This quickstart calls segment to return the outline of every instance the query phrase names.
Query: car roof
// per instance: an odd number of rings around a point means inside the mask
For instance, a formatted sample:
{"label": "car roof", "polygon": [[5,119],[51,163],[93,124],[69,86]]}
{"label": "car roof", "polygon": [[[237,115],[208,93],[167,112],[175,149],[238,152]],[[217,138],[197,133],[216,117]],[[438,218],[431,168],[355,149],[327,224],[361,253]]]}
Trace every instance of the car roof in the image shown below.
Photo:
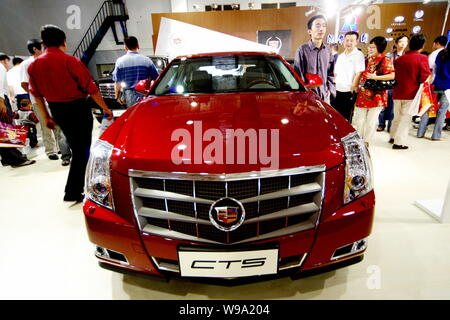
{"label": "car roof", "polygon": [[278,54],[272,52],[256,51],[230,51],[228,52],[220,52],[206,53],[202,53],[186,55],[182,55],[175,58],[175,59],[190,58],[207,57],[214,56],[235,55],[265,55],[278,56]]}

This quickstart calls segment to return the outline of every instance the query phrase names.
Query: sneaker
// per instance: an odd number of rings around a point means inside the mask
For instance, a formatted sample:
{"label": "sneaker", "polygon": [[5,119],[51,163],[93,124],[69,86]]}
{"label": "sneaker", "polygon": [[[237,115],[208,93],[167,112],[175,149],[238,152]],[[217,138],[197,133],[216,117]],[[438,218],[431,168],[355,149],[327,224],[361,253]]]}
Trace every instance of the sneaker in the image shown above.
{"label": "sneaker", "polygon": [[396,149],[401,150],[408,149],[408,146],[399,145],[393,144],[393,145],[392,149]]}
{"label": "sneaker", "polygon": [[48,158],[51,160],[59,160],[59,158],[57,154],[51,154],[47,156],[49,157]]}
{"label": "sneaker", "polygon": [[379,127],[375,130],[378,132],[384,131],[384,128],[383,127]]}
{"label": "sneaker", "polygon": [[16,165],[11,165],[12,168],[16,168],[24,166],[26,166],[36,163],[36,161],[34,160],[26,160],[28,161],[24,161],[23,163]]}
{"label": "sneaker", "polygon": [[442,139],[440,138],[433,138],[430,140],[435,141],[439,141]]}
{"label": "sneaker", "polygon": [[422,136],[417,136],[417,138],[418,138],[421,139],[419,138],[424,138],[423,134]]}
{"label": "sneaker", "polygon": [[394,140],[392,137],[388,142],[391,144],[395,143],[394,142]]}
{"label": "sneaker", "polygon": [[69,160],[62,160],[62,166],[66,166],[70,165],[71,161]]}

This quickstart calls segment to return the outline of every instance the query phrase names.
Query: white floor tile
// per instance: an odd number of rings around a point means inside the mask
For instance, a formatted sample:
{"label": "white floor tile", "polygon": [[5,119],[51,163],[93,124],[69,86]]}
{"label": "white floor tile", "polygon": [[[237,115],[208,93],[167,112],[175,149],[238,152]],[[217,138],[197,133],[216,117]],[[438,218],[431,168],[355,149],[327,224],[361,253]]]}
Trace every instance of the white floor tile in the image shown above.
{"label": "white floor tile", "polygon": [[415,200],[443,198],[450,178],[450,135],[448,131],[444,132],[444,141],[435,142],[428,139],[416,139],[412,129],[409,141],[410,150],[392,150],[387,132],[376,133],[374,141],[370,148],[374,164],[376,197],[377,201],[375,223],[365,258],[361,263],[342,269],[298,280],[285,278],[233,287],[224,287],[193,282],[183,279],[172,279],[168,284],[114,273],[99,268],[86,234],[81,204],[70,206],[62,201],[64,186],[69,167],[61,167],[61,161],[49,161],[44,154],[42,148],[38,150],[37,164],[21,168],[0,167],[0,299],[450,299],[450,225],[439,223],[414,205]]}

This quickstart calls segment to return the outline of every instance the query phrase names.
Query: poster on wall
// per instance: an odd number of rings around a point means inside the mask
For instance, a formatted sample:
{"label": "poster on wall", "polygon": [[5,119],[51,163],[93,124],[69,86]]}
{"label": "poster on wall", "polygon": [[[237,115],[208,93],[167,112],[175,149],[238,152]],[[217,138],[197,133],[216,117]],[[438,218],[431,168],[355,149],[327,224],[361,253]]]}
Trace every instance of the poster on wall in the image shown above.
{"label": "poster on wall", "polygon": [[201,53],[236,51],[246,51],[277,52],[272,47],[260,44],[256,42],[243,39],[197,26],[171,19],[162,17],[161,21],[155,53],[157,55],[167,56],[171,60],[178,56]]}
{"label": "poster on wall", "polygon": [[257,31],[257,42],[264,45],[271,47],[278,53],[284,57],[289,57],[290,52],[291,48],[291,30],[263,30],[261,31]]}

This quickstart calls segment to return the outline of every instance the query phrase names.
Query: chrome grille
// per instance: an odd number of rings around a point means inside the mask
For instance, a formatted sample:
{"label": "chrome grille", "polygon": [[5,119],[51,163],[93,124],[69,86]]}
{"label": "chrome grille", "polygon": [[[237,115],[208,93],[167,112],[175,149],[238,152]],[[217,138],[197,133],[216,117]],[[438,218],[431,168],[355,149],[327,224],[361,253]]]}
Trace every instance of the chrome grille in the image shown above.
{"label": "chrome grille", "polygon": [[[146,172],[133,170],[129,170],[134,209],[140,229],[143,233],[178,239],[210,243],[233,244],[266,239],[290,234],[314,228],[317,223],[320,212],[324,187],[324,166],[316,166],[291,169],[233,174],[198,174],[176,173]],[[228,232],[220,231],[209,221],[209,212],[212,205],[217,199],[228,197],[239,200],[245,208],[246,216],[244,223],[238,229]]]}
{"label": "chrome grille", "polygon": [[115,99],[115,94],[114,83],[100,83],[99,85],[99,89],[101,94],[103,98],[114,99]]}

